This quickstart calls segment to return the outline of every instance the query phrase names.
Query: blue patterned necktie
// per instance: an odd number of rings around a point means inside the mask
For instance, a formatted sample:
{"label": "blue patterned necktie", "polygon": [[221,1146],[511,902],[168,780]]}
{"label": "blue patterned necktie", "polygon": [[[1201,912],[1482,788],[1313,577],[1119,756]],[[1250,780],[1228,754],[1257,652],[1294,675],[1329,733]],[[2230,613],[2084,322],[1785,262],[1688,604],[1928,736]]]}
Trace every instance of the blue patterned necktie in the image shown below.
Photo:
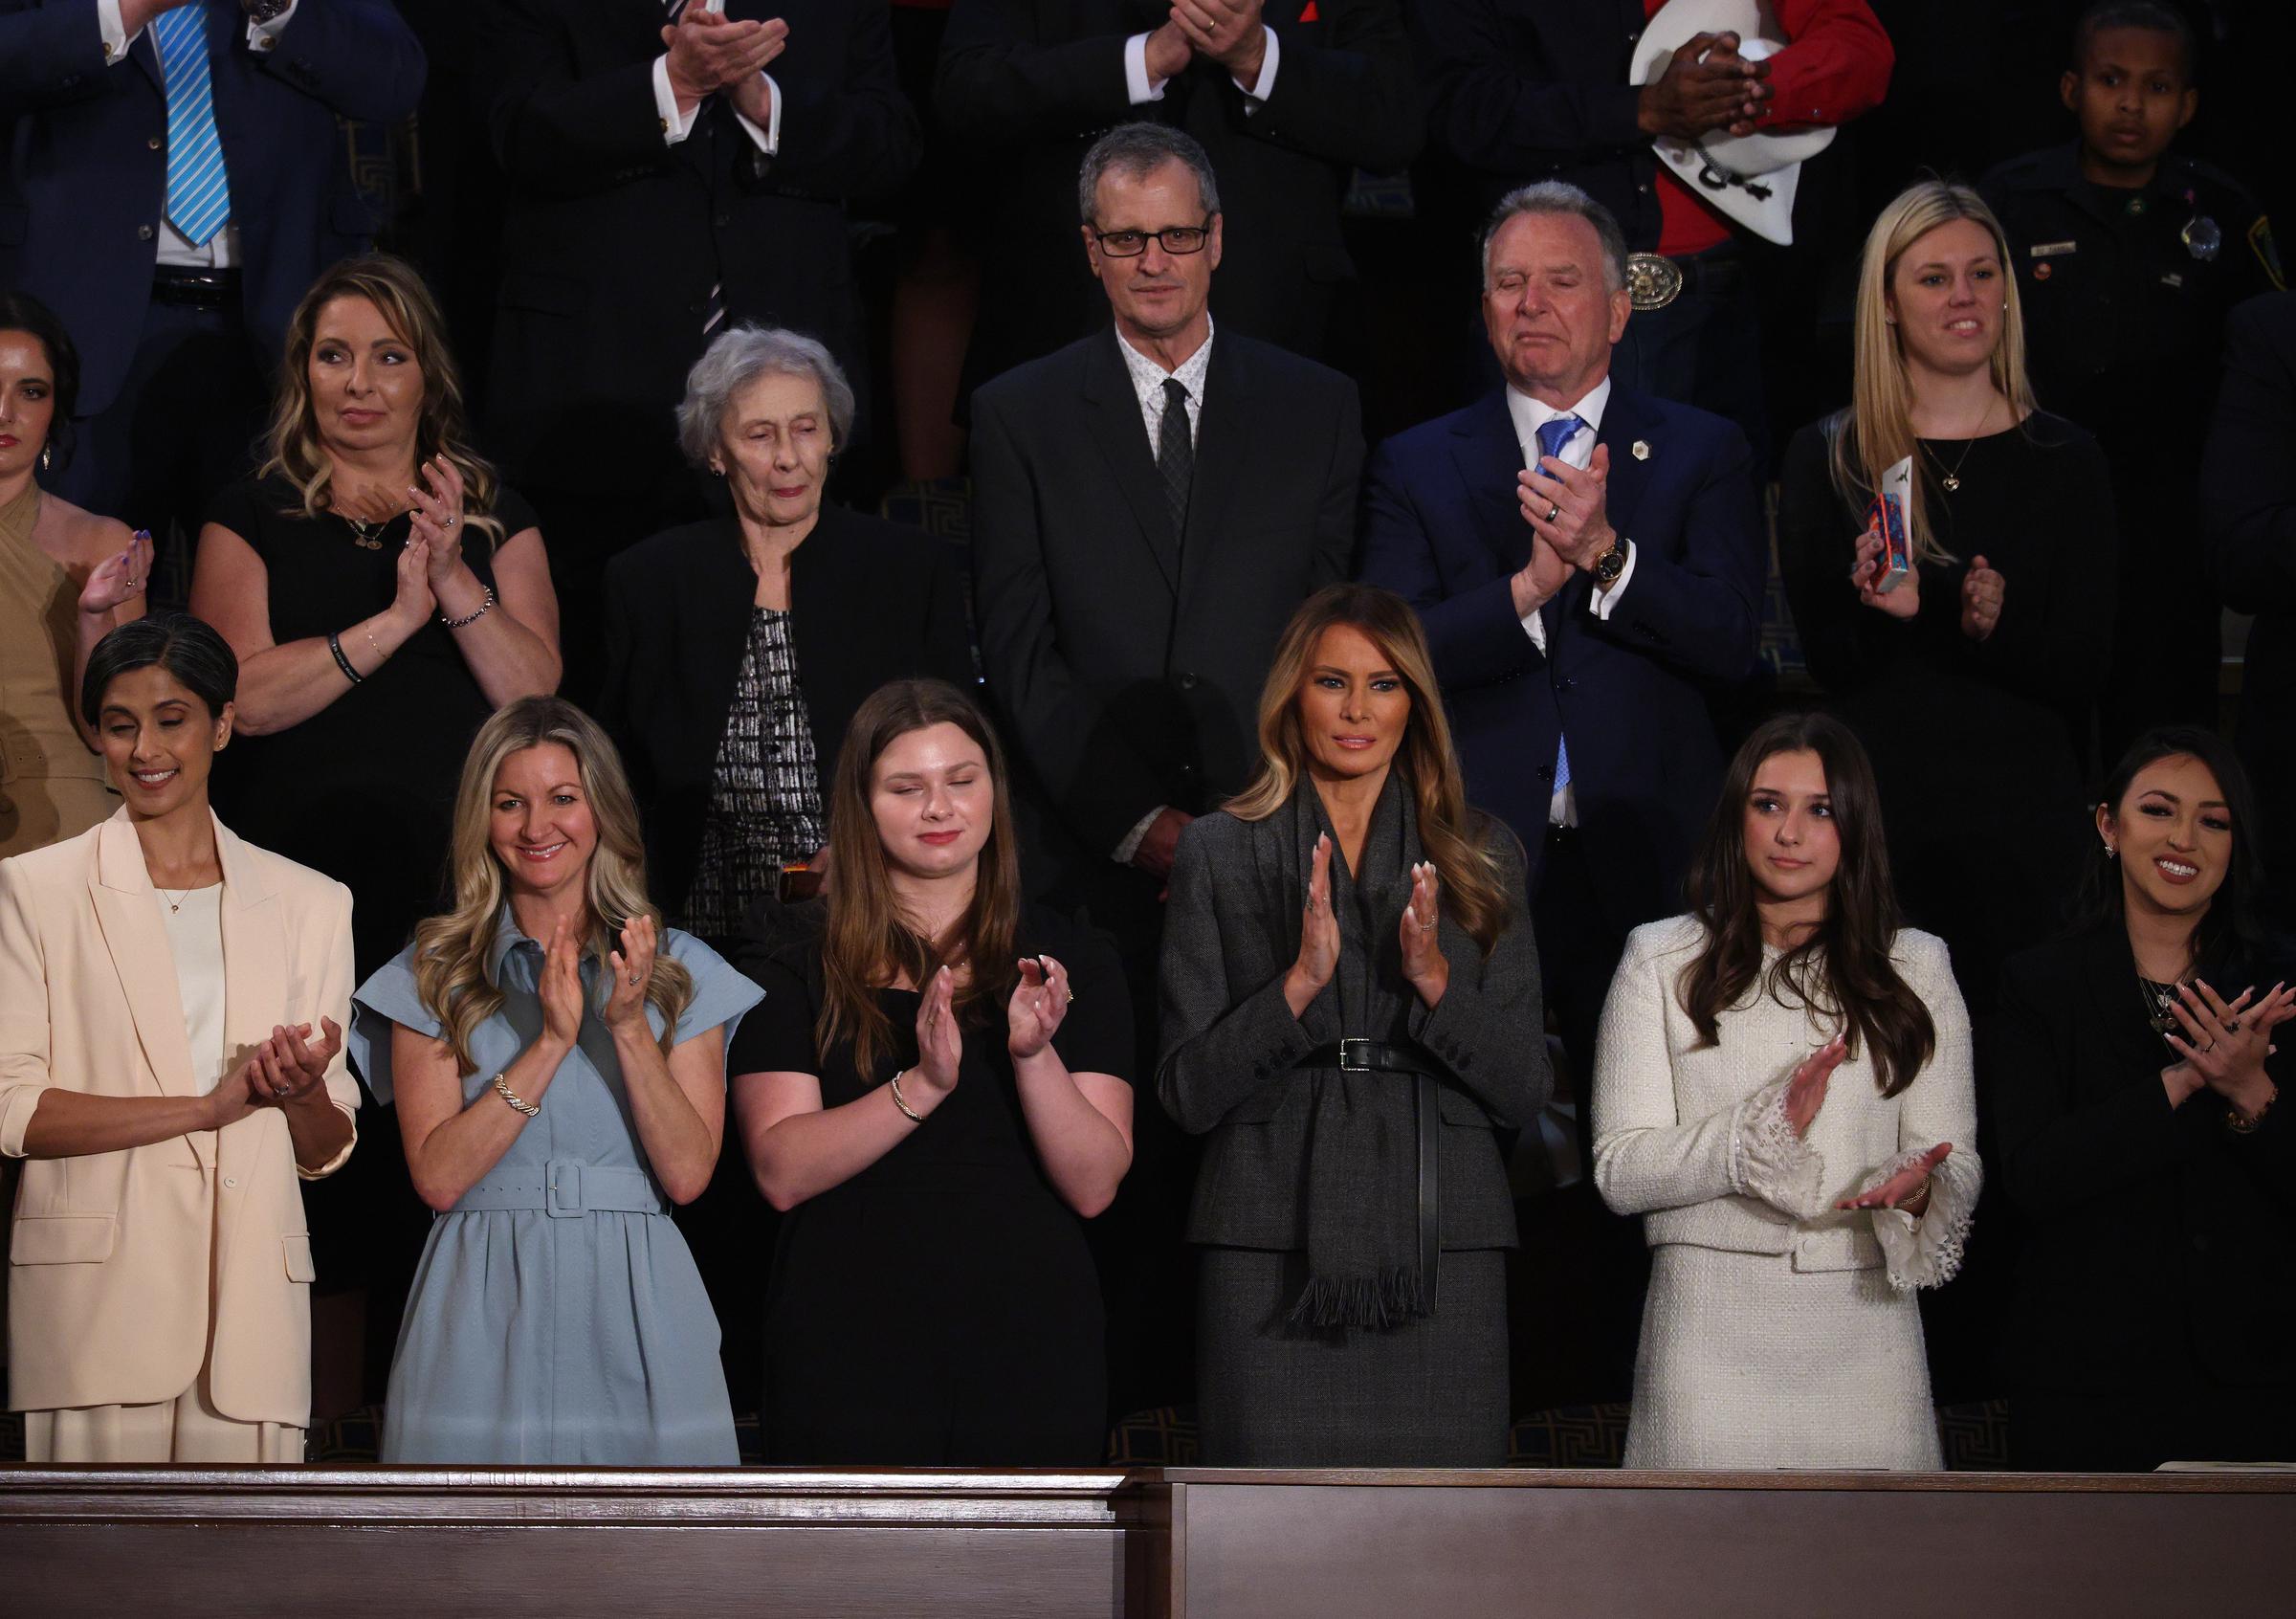
{"label": "blue patterned necktie", "polygon": [[150,22],[161,62],[167,110],[166,165],[166,219],[194,247],[205,247],[219,233],[232,211],[223,150],[215,124],[204,6],[191,5],[161,13]]}
{"label": "blue patterned necktie", "polygon": [[[1560,459],[1565,447],[1584,424],[1576,414],[1564,414],[1541,424],[1534,431],[1542,456]],[[1569,785],[1571,777],[1566,740],[1559,735],[1553,785],[1554,791],[1559,792]],[[1543,469],[1534,468],[1545,476]]]}

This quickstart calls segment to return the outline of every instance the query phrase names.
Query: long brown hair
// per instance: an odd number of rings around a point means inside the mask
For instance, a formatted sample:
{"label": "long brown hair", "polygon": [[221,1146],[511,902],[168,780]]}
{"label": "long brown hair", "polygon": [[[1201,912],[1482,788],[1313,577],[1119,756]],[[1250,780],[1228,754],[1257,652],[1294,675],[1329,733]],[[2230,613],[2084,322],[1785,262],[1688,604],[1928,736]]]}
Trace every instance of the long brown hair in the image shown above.
{"label": "long brown hair", "polygon": [[[1788,714],[1766,721],[1740,745],[1686,882],[1691,908],[1705,926],[1705,945],[1679,981],[1680,1000],[1705,1046],[1718,1043],[1718,1017],[1739,1003],[1755,981],[1780,1006],[1799,1006],[1844,1026],[1850,1055],[1870,1048],[1881,1095],[1892,1098],[1909,1086],[1934,1051],[1935,1033],[1930,1011],[1889,961],[1899,922],[1874,778],[1864,748],[1845,725],[1823,714]],[[1748,799],[1761,764],[1779,753],[1814,751],[1823,766],[1841,854],[1824,919],[1809,938],[1781,955],[1765,975],[1755,884],[1745,854],[1744,820]]]}
{"label": "long brown hair", "polygon": [[1315,592],[1294,613],[1276,647],[1261,698],[1257,726],[1263,763],[1250,785],[1225,807],[1245,822],[1266,819],[1290,802],[1308,766],[1308,746],[1300,727],[1298,702],[1323,632],[1341,625],[1355,629],[1370,639],[1403,683],[1410,700],[1409,718],[1393,765],[1413,794],[1422,849],[1437,869],[1441,908],[1489,954],[1511,919],[1511,903],[1490,843],[1492,826],[1469,812],[1424,634],[1417,617],[1402,598],[1388,589],[1362,584],[1334,584]]}
{"label": "long brown hair", "polygon": [[262,438],[259,477],[283,476],[298,488],[302,503],[295,515],[314,519],[328,508],[333,466],[320,445],[308,368],[320,318],[328,302],[346,297],[368,300],[396,337],[412,350],[424,380],[424,399],[413,446],[417,467],[433,455],[443,455],[464,481],[466,521],[497,545],[504,537],[492,509],[499,487],[496,471],[470,444],[458,368],[448,342],[444,318],[420,274],[408,262],[390,255],[372,254],[344,260],[324,271],[306,292],[291,318],[271,416]]}
{"label": "long brown hair", "polygon": [[[854,1069],[869,1077],[894,1044],[894,1031],[874,992],[903,974],[921,991],[942,965],[970,964],[970,978],[957,992],[955,1006],[960,1023],[982,1025],[1000,1011],[1018,977],[1016,958],[1022,894],[1005,760],[994,730],[975,703],[952,685],[936,679],[904,679],[883,685],[859,706],[843,739],[830,791],[830,846],[834,854],[826,884],[827,922],[822,947],[824,998],[816,1028],[817,1048],[826,1052],[842,1039],[851,1040]],[[894,740],[940,723],[954,724],[982,749],[993,787],[993,822],[977,862],[975,891],[967,914],[944,938],[926,938],[904,911],[893,885],[872,805],[875,765]]]}
{"label": "long brown hair", "polygon": [[1888,467],[1910,456],[1914,460],[1914,484],[1907,523],[1916,562],[1947,559],[1927,515],[1930,501],[1943,498],[1937,476],[1919,448],[1911,423],[1912,396],[1897,331],[1889,320],[1888,301],[1896,265],[1920,237],[1945,224],[1965,218],[1986,229],[1993,241],[2005,307],[1999,336],[1990,358],[1991,380],[2021,424],[2037,407],[2027,373],[2025,341],[2017,275],[2003,229],[1987,204],[1968,186],[1933,179],[1916,183],[1888,204],[1877,218],[1864,246],[1855,305],[1852,405],[1827,420],[1833,482],[1843,500],[1859,508],[1871,499]]}
{"label": "long brown hair", "polygon": [[[639,815],[618,754],[601,727],[573,704],[556,697],[531,696],[503,706],[479,728],[466,758],[454,804],[452,845],[453,907],[416,926],[414,963],[418,997],[437,1020],[462,1076],[475,1072],[469,1046],[474,1032],[503,1005],[504,993],[489,973],[493,945],[508,884],[490,837],[496,775],[504,761],[526,748],[556,743],[574,756],[598,837],[585,878],[590,925],[580,948],[603,962],[626,920],[643,914],[662,922],[647,893]],[[665,1019],[660,1044],[667,1053],[679,1017],[693,997],[691,971],[673,957],[661,940],[645,998]]]}

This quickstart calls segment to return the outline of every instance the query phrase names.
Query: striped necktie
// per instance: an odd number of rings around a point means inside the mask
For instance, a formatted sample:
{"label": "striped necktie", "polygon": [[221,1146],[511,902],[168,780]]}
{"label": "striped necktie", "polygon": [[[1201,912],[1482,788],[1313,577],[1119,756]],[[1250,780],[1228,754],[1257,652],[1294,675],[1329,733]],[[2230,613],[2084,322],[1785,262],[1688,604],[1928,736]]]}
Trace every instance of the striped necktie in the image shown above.
{"label": "striped necktie", "polygon": [[[1584,424],[1576,414],[1565,414],[1541,424],[1534,430],[1541,455],[1560,459],[1564,449]],[[1571,776],[1566,739],[1558,735],[1557,751],[1552,789],[1559,793],[1570,784]],[[1544,470],[1534,468],[1544,476]]]}
{"label": "striped necktie", "polygon": [[166,219],[194,247],[204,247],[214,238],[232,212],[223,149],[215,124],[204,6],[190,5],[161,13],[150,22],[160,57],[167,109],[166,166]]}

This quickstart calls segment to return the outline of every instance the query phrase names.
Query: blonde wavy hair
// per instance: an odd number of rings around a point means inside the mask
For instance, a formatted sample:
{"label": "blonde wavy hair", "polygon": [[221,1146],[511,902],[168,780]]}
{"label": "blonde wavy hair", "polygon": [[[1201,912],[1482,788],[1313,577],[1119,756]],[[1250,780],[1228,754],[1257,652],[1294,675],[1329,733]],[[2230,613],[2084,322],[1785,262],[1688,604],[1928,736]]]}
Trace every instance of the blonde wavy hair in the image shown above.
{"label": "blonde wavy hair", "polygon": [[1309,749],[1300,725],[1298,702],[1324,631],[1340,626],[1354,628],[1370,639],[1403,683],[1410,700],[1408,722],[1393,764],[1414,795],[1422,851],[1436,867],[1441,908],[1489,954],[1510,920],[1511,901],[1490,844],[1491,823],[1468,809],[1449,729],[1422,626],[1409,606],[1391,590],[1361,584],[1334,584],[1315,592],[1296,610],[1278,642],[1260,700],[1257,731],[1263,758],[1252,783],[1224,807],[1242,821],[1265,820],[1289,803],[1308,767]]}
{"label": "blonde wavy hair", "polygon": [[493,509],[499,486],[497,472],[470,444],[459,371],[447,340],[444,320],[426,283],[413,266],[391,255],[372,254],[341,261],[321,274],[304,295],[290,321],[272,412],[259,444],[263,457],[257,477],[282,476],[298,488],[302,504],[286,515],[315,519],[329,509],[333,464],[320,443],[308,369],[320,314],[335,299],[357,298],[371,303],[394,335],[413,351],[426,388],[413,449],[417,465],[442,455],[464,480],[465,521],[497,546],[505,537]]}
{"label": "blonde wavy hair", "polygon": [[1854,322],[1853,403],[1827,422],[1833,481],[1843,500],[1859,508],[1871,499],[1888,467],[1910,455],[1914,464],[1914,485],[1907,520],[1915,562],[1951,561],[1925,515],[1928,502],[1942,496],[1935,470],[1922,452],[1911,423],[1912,394],[1897,332],[1888,316],[1888,296],[1895,270],[1905,254],[1926,233],[1956,220],[1972,220],[1989,233],[1999,266],[2005,317],[1990,361],[1991,379],[2020,424],[2037,409],[2026,367],[2026,344],[2014,263],[2002,226],[1975,189],[1932,178],[1909,188],[1883,210],[1866,239],[1859,277]]}
{"label": "blonde wavy hair", "polygon": [[[563,744],[574,756],[598,837],[585,876],[590,921],[580,950],[603,963],[626,920],[643,915],[663,921],[647,894],[639,817],[623,765],[602,727],[571,703],[552,696],[519,699],[498,710],[478,729],[466,759],[454,805],[452,842],[453,909],[416,926],[414,966],[418,996],[437,1021],[464,1076],[475,1072],[470,1043],[476,1029],[500,1009],[506,996],[490,973],[490,961],[507,890],[504,868],[491,846],[491,822],[497,772],[512,755],[539,745]],[[661,1046],[667,1053],[679,1017],[693,998],[694,981],[688,969],[670,955],[665,937],[658,947],[645,999],[664,1019]]]}

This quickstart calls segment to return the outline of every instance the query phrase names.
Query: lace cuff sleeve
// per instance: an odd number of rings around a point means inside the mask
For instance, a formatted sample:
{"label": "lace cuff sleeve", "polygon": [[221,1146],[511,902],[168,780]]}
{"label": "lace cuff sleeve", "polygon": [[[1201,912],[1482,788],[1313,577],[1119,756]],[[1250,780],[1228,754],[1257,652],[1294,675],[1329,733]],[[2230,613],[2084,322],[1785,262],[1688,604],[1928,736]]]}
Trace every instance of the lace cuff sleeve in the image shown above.
{"label": "lace cuff sleeve", "polygon": [[1821,1155],[1796,1134],[1784,1111],[1790,1073],[1753,1094],[1738,1105],[1731,1139],[1730,1180],[1733,1191],[1757,1198],[1799,1221],[1817,1218],[1827,1209],[1823,1188],[1824,1166]]}
{"label": "lace cuff sleeve", "polygon": [[[1981,1183],[1981,1171],[1975,1154],[1956,1149],[1932,1172],[1928,1209],[1918,1219],[1898,1209],[1870,1209],[1874,1233],[1883,1251],[1888,1279],[1898,1292],[1941,1286],[1959,1270]],[[1913,1148],[1874,1170],[1858,1189],[1862,1195],[1922,1158],[1923,1149]]]}

